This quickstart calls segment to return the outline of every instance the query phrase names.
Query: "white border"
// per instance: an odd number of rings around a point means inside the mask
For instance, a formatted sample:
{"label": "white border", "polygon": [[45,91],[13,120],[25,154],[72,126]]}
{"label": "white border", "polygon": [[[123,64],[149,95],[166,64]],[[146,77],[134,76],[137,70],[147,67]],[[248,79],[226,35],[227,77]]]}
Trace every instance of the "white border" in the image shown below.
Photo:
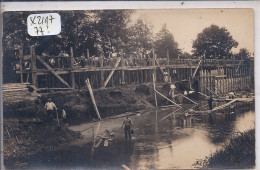
{"label": "white border", "polygon": [[[182,1],[134,1],[102,1],[89,1],[87,2],[75,1],[69,2],[70,1],[59,2],[2,2],[1,5],[2,11],[35,11],[58,10],[79,10],[102,9],[167,9],[176,8],[180,9],[189,8],[253,8],[255,13],[255,77],[256,111],[255,109],[256,117],[256,132],[258,132],[260,127],[258,124],[260,117],[258,113],[260,106],[257,105],[258,101],[258,97],[260,94],[260,69],[256,69],[260,64],[260,60],[258,59],[260,54],[260,48],[256,48],[260,46],[260,1]],[[258,164],[260,160],[259,157],[260,156],[258,147],[260,143],[260,135],[256,134],[256,141],[257,139],[256,148],[256,169],[260,168]],[[2,68],[0,72],[2,75]]]}

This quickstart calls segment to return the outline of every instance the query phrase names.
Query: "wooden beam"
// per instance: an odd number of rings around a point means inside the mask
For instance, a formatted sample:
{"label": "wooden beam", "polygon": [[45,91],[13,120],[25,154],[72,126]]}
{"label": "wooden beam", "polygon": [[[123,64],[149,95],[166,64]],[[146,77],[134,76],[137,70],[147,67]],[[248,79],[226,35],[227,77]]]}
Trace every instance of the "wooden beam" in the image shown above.
{"label": "wooden beam", "polygon": [[155,102],[156,108],[158,106],[157,99],[156,91],[155,82],[155,75],[153,73],[153,86],[154,90]]}
{"label": "wooden beam", "polygon": [[21,74],[20,72],[21,83],[23,83],[23,72],[22,74],[23,68],[23,64],[22,66],[23,62],[23,49],[21,49],[19,50],[20,64],[20,68]]}
{"label": "wooden beam", "polygon": [[156,67],[155,65],[156,59],[156,57],[154,49],[153,50],[153,62],[154,70],[153,70],[155,82],[157,81]]}
{"label": "wooden beam", "polygon": [[[74,58],[73,49],[71,46],[70,51],[71,55],[70,56],[70,61],[71,69],[75,68],[74,67]],[[71,72],[71,84],[73,85],[71,85],[74,90],[75,88],[75,73],[73,72]]]}
{"label": "wooden beam", "polygon": [[[70,88],[69,84],[56,73],[55,71],[51,70],[51,73],[57,77],[61,82],[69,88]],[[53,69],[39,56],[37,56],[37,58],[46,68],[51,69]]]}
{"label": "wooden beam", "polygon": [[32,86],[33,84],[36,88],[37,86],[37,73],[35,71],[37,70],[36,63],[35,46],[34,48],[34,46],[30,46],[31,64],[32,78]]}
{"label": "wooden beam", "polygon": [[114,67],[111,71],[106,80],[104,83],[103,89],[104,88],[105,88],[112,76],[114,72],[118,66],[121,60],[121,58],[118,58],[118,59]]}
{"label": "wooden beam", "polygon": [[101,79],[100,77],[101,83],[101,87],[105,86],[104,85],[104,69],[103,71],[104,67],[103,69],[104,65],[104,56],[101,57],[100,65],[101,69],[100,75]]}
{"label": "wooden beam", "polygon": [[161,67],[159,63],[158,59],[155,59],[156,62],[159,67],[160,71],[161,69],[162,74],[164,74],[164,72]]}
{"label": "wooden beam", "polygon": [[182,107],[165,96],[161,93],[159,92],[155,89],[156,94],[157,93],[162,97],[169,101],[175,105],[179,107]]}
{"label": "wooden beam", "polygon": [[101,117],[96,104],[93,92],[89,79],[87,79],[86,82],[88,88],[91,98],[92,102],[94,106],[94,108],[99,119],[100,121],[101,119]]}
{"label": "wooden beam", "polygon": [[198,64],[193,74],[192,78],[193,80],[195,76],[197,72],[197,69],[198,71],[200,65],[202,61],[202,59],[200,59]]}

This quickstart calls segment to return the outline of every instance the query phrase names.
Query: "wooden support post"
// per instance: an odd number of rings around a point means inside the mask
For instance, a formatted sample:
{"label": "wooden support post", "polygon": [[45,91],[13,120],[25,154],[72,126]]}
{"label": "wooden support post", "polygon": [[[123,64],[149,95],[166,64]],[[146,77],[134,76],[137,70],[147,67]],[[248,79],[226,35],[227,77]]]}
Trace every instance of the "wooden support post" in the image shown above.
{"label": "wooden support post", "polygon": [[201,71],[203,72],[203,93],[206,94],[207,93],[206,84],[206,70]]}
{"label": "wooden support post", "polygon": [[[70,65],[72,71],[74,68],[74,58],[73,49],[74,48],[70,47],[70,54],[71,52],[70,59]],[[74,90],[75,88],[75,73],[71,71],[71,85]]]}
{"label": "wooden support post", "polygon": [[171,82],[170,69],[169,67],[170,63],[169,50],[167,47],[167,66],[166,66],[168,74],[168,81]]}
{"label": "wooden support post", "polygon": [[104,56],[101,56],[100,66],[101,68],[100,77],[101,83],[101,87],[105,86],[104,85]]}
{"label": "wooden support post", "polygon": [[155,61],[156,63],[156,57],[154,49],[153,50],[153,61],[154,71],[153,72],[155,81],[155,83],[157,79],[156,70],[156,66]]}
{"label": "wooden support post", "polygon": [[233,80],[233,68],[232,66],[230,70],[231,74],[231,78],[230,76],[231,79],[231,83],[230,81],[231,85],[231,90],[234,91]]}
{"label": "wooden support post", "polygon": [[[226,86],[225,77],[223,76],[222,80],[223,78],[223,94],[227,93],[226,92]],[[222,67],[222,75],[225,75],[224,71],[224,67]]]}
{"label": "wooden support post", "polygon": [[20,67],[21,75],[20,73],[21,83],[23,83],[23,71],[22,73],[23,69],[23,49],[20,49],[19,51],[20,63]]}
{"label": "wooden support post", "polygon": [[87,58],[88,60],[90,56],[89,52],[89,49],[87,49]]}
{"label": "wooden support post", "polygon": [[89,79],[87,79],[86,82],[88,88],[91,98],[92,102],[94,106],[94,108],[98,117],[99,120],[101,120],[101,117],[96,104],[93,92],[91,86]]}
{"label": "wooden support post", "polygon": [[230,68],[227,68],[227,78],[228,88],[228,92],[232,91],[231,90],[230,81]]}
{"label": "wooden support post", "polygon": [[139,83],[143,83],[144,82],[143,71],[141,68],[140,72],[141,76],[140,74],[141,78],[141,82]]}
{"label": "wooden support post", "polygon": [[37,81],[37,76],[36,69],[37,71],[36,60],[35,48],[34,46],[30,46],[31,60],[31,65],[32,79],[32,85],[36,87],[37,89],[38,85]]}
{"label": "wooden support post", "polygon": [[153,73],[153,86],[154,90],[155,102],[156,108],[158,106],[157,101],[156,89],[155,84],[155,75]]}
{"label": "wooden support post", "polygon": [[[124,84],[125,84],[125,72],[123,68],[121,71],[121,83]],[[121,50],[121,57],[120,55],[121,59],[121,67],[124,68],[125,66],[125,61],[123,57],[123,50]]]}

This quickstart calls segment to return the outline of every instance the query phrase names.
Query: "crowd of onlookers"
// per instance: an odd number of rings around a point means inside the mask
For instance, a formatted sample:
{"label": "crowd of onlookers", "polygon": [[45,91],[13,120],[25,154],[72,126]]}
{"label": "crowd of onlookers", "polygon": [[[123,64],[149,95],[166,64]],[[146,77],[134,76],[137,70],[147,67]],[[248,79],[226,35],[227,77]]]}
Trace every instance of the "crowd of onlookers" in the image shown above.
{"label": "crowd of onlookers", "polygon": [[[79,67],[83,68],[88,67],[101,67],[103,61],[103,67],[113,67],[117,61],[117,60],[120,56],[122,60],[121,59],[122,66],[132,66],[130,67],[139,66],[152,66],[153,62],[152,55],[149,53],[139,56],[141,55],[131,55],[127,57],[123,52],[123,54],[117,53],[110,53],[108,57],[99,57],[93,56],[87,57],[83,54],[79,57],[75,57],[74,60],[73,66],[75,67]],[[70,68],[71,66],[71,61],[70,57],[66,52],[62,51],[58,56],[51,56],[44,53],[42,53],[42,58],[51,68],[56,69],[63,69]],[[31,66],[30,60],[27,59],[22,62],[22,66],[23,70],[28,70],[32,67]],[[39,62],[37,62],[37,69],[45,69],[46,67],[42,64]],[[16,71],[20,69],[20,63],[17,63],[15,67]]]}

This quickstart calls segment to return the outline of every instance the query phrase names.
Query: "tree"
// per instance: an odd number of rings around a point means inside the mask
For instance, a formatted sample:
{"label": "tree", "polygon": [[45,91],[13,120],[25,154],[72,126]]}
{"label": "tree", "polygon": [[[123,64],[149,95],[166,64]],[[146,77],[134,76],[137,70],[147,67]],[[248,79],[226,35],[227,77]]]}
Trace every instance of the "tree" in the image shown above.
{"label": "tree", "polygon": [[166,58],[167,56],[167,48],[169,51],[169,57],[171,58],[175,58],[175,59],[179,58],[181,54],[181,50],[178,48],[178,44],[175,41],[173,36],[166,27],[166,23],[159,32],[159,33],[156,34],[156,40],[154,44],[155,44],[155,53],[156,53],[158,57],[162,58]]}
{"label": "tree", "polygon": [[238,42],[234,40],[226,28],[223,27],[221,28],[216,25],[212,25],[209,27],[205,28],[202,32],[198,34],[197,38],[193,43],[193,51],[192,51],[195,56],[200,57],[202,56],[206,58],[213,58],[220,59],[225,58],[229,55],[232,48],[236,48],[238,46]]}
{"label": "tree", "polygon": [[180,57],[182,59],[193,59],[193,57],[190,53],[184,52],[183,52]]}
{"label": "tree", "polygon": [[235,59],[242,60],[246,60],[250,58],[251,54],[246,48],[241,48],[237,54],[235,54]]}
{"label": "tree", "polygon": [[95,26],[95,30],[99,32],[101,40],[100,44],[99,44],[104,51],[104,54],[108,54],[110,52],[119,52],[122,48],[125,52],[126,46],[126,44],[128,40],[127,33],[127,27],[130,21],[130,16],[132,12],[132,10],[98,10],[100,11],[95,11],[95,13],[97,17]]}
{"label": "tree", "polygon": [[142,51],[151,50],[153,46],[153,35],[151,29],[152,31],[152,26],[147,24],[143,20],[139,18],[134,25],[128,28],[128,37],[129,39],[127,45],[128,49],[127,50],[128,53],[137,53]]}

